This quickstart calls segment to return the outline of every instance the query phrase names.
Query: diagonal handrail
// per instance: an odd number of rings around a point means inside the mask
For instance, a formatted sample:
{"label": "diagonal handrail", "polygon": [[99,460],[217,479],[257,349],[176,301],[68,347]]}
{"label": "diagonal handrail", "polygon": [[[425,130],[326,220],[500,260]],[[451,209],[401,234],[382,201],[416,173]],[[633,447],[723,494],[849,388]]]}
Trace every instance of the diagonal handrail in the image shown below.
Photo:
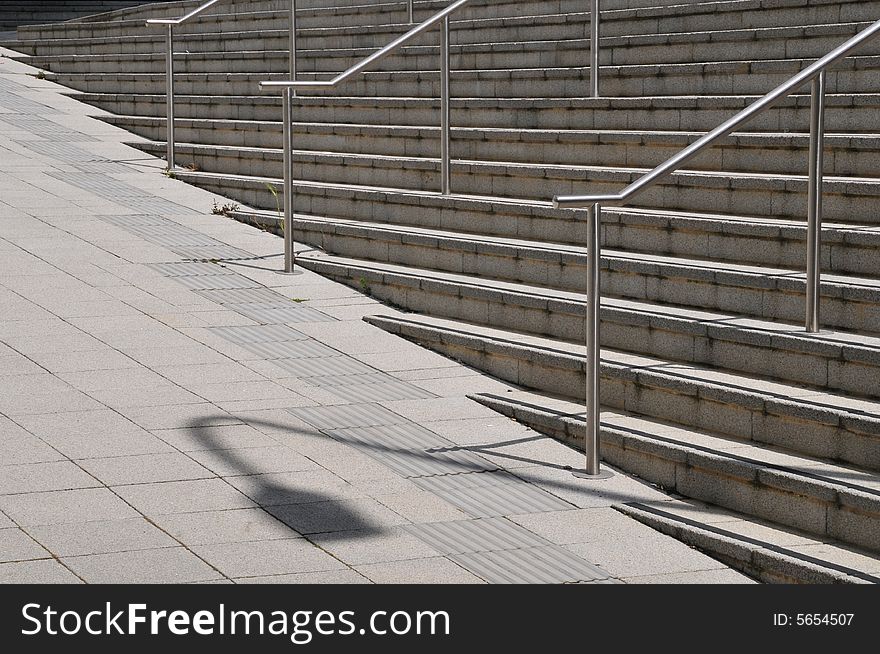
{"label": "diagonal handrail", "polygon": [[[603,206],[623,206],[640,193],[678,170],[688,162],[742,125],[759,115],[807,83],[812,81],[808,186],[806,310],[806,332],[819,332],[819,315],[821,272],[820,266],[825,95],[827,69],[850,54],[854,49],[880,33],[879,20],[827,54],[672,157],[631,183],[618,193],[554,196],[553,206],[559,208],[588,208],[588,252],[590,257],[587,278],[586,317],[586,470],[575,474],[592,478],[600,478],[608,474],[600,471],[600,400],[599,396],[600,306],[601,211]],[[592,80],[598,80],[598,62],[596,58]]]}
{"label": "diagonal handrail", "polygon": [[470,2],[470,0],[458,0],[393,40],[385,46],[328,80],[277,80],[260,82],[261,89],[282,89],[283,164],[284,174],[283,182],[284,218],[284,272],[293,272],[295,259],[292,234],[293,195],[292,162],[291,95],[295,89],[319,89],[336,87],[385,58],[413,39],[440,23],[440,52],[441,68],[440,101],[441,108],[440,129],[441,193],[447,196],[450,192],[450,134],[449,79],[450,62],[449,49],[449,16]]}
{"label": "diagonal handrail", "polygon": [[[176,18],[159,18],[146,20],[146,26],[161,25],[166,29],[166,160],[168,170],[173,171],[175,167],[174,88],[174,57],[173,48],[174,28],[201,14],[215,5],[226,0],[210,0],[185,14]],[[295,80],[297,76],[296,51],[296,0],[290,0],[289,19],[289,69],[290,79]]]}

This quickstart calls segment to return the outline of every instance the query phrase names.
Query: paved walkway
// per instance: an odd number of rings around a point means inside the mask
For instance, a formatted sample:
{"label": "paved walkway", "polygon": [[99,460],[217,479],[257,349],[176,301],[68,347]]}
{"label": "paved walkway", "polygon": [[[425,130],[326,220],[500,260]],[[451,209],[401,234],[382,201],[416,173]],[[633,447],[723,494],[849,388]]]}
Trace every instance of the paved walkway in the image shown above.
{"label": "paved walkway", "polygon": [[613,503],[662,498],[657,490],[622,474],[601,483],[577,481],[564,467],[582,465],[582,455],[466,399],[467,392],[504,392],[508,386],[364,323],[361,316],[390,308],[309,272],[282,276],[279,238],[210,213],[217,196],[162,176],[163,163],[121,144],[133,136],[86,116],[100,112],[72,101],[20,63],[0,59],[0,582],[744,582],[748,580],[720,563],[613,510]]}

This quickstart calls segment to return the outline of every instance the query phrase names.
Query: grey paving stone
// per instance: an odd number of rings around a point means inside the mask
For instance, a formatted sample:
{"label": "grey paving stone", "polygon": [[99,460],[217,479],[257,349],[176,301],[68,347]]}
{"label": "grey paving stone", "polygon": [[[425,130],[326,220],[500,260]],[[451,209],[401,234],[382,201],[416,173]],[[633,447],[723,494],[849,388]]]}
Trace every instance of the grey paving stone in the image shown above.
{"label": "grey paving stone", "polygon": [[313,535],[308,537],[322,548],[347,564],[354,565],[434,557],[437,553],[428,545],[397,527],[389,527],[379,530],[372,529],[345,531]]}
{"label": "grey paving stone", "polygon": [[334,500],[273,506],[266,508],[270,513],[298,532],[306,535],[330,532],[355,531],[365,535],[369,533],[382,533],[389,527],[405,523],[406,520],[375,500],[368,498]]}
{"label": "grey paving stone", "polygon": [[583,543],[604,540],[630,539],[654,533],[650,528],[609,507],[590,508],[510,516],[510,520],[543,537],[554,543],[560,544]]}
{"label": "grey paving stone", "polygon": [[720,569],[652,575],[623,578],[624,583],[633,584],[752,584],[759,583],[734,570],[727,568]]}
{"label": "grey paving stone", "polygon": [[366,493],[332,472],[322,468],[314,470],[230,477],[225,480],[261,506],[281,505],[318,502],[335,499],[366,497]]}
{"label": "grey paving stone", "polygon": [[271,324],[321,322],[335,321],[335,318],[309,307],[292,304],[262,303],[230,304],[225,306],[248,317],[261,324]]}
{"label": "grey paving stone", "polygon": [[480,584],[485,582],[449,559],[442,557],[429,558],[378,563],[355,566],[356,570],[375,583],[386,584],[410,584],[414,583],[429,584]]}
{"label": "grey paving stone", "polygon": [[105,484],[109,486],[212,478],[215,473],[199,464],[187,455],[177,452],[130,456],[88,459],[79,461],[79,465]]}
{"label": "grey paving stone", "polygon": [[11,528],[0,528],[0,563],[49,558],[51,554],[31,537],[16,526]]}
{"label": "grey paving stone", "polygon": [[319,376],[369,374],[375,373],[376,370],[352,358],[344,356],[340,355],[316,358],[296,359],[273,359],[262,364],[259,369],[264,374],[272,378],[294,377],[301,378],[309,378]]}
{"label": "grey paving stone", "polygon": [[240,542],[194,546],[194,551],[222,572],[231,577],[250,577],[297,573],[326,571],[345,568],[344,564],[302,538],[288,538],[244,543]]}
{"label": "grey paving stone", "polygon": [[183,452],[193,452],[203,450],[222,450],[238,448],[267,447],[279,445],[277,441],[249,425],[241,424],[222,424],[202,426],[215,420],[220,423],[224,422],[223,416],[229,415],[218,409],[216,417],[209,415],[207,419],[193,418],[193,426],[176,429],[161,429],[150,432],[165,443]]}
{"label": "grey paving stone", "polygon": [[220,476],[234,476],[312,470],[318,468],[317,464],[286,446],[280,445],[271,447],[239,448],[232,450],[202,450],[189,453],[193,458],[206,468]]}
{"label": "grey paving stone", "polygon": [[30,355],[33,360],[53,373],[73,372],[93,370],[110,370],[136,367],[138,363],[120,352],[109,348],[80,351],[60,351],[36,352]]}
{"label": "grey paving stone", "polygon": [[292,340],[304,340],[309,338],[307,335],[286,325],[245,325],[241,326],[233,326],[211,327],[211,331],[234,343],[265,343],[280,342]]}
{"label": "grey paving stone", "polygon": [[667,573],[682,572],[691,572],[727,568],[725,565],[675,540],[656,533],[614,542],[606,539],[586,543],[565,545],[565,547],[588,561],[594,562],[615,577],[622,578],[649,575],[661,570]]}
{"label": "grey paving stone", "polygon": [[28,430],[45,441],[68,457],[75,459],[157,453],[171,451],[169,446],[117,413],[102,407],[96,410],[44,414],[20,417],[19,422]]}
{"label": "grey paving stone", "polygon": [[324,387],[326,391],[346,401],[353,402],[378,402],[427,398],[435,398],[436,395],[405,382],[395,380],[382,383],[373,383],[354,385],[328,385]]}
{"label": "grey paving stone", "polygon": [[75,464],[69,461],[54,461],[50,462],[11,465],[0,467],[0,495],[97,487],[101,483]]}
{"label": "grey paving stone", "polygon": [[215,405],[210,403],[198,403],[164,407],[134,407],[123,410],[122,414],[134,423],[147,430],[163,430],[240,424],[241,420],[220,409]]}
{"label": "grey paving stone", "polygon": [[367,584],[371,581],[352,569],[346,568],[337,570],[317,572],[309,572],[258,577],[236,578],[234,583],[248,584]]}
{"label": "grey paving stone", "polygon": [[61,557],[161,548],[176,546],[177,542],[172,538],[142,517],[127,519],[37,526],[28,528],[31,535],[56,556]]}
{"label": "grey paving stone", "polygon": [[237,509],[157,516],[154,521],[164,530],[188,546],[222,544],[220,543],[247,542],[297,537],[298,533],[262,509]]}
{"label": "grey paving stone", "polygon": [[431,493],[417,490],[413,492],[390,494],[377,494],[372,496],[381,503],[413,523],[446,521],[458,520],[467,518],[466,514],[441,498]]}
{"label": "grey paving stone", "polygon": [[255,503],[220,479],[205,479],[201,480],[167,482],[128,486],[117,486],[113,490],[147,516],[154,516],[168,514],[252,507]]}
{"label": "grey paving stone", "polygon": [[63,565],[54,559],[40,560],[0,564],[0,584],[75,584],[84,582]]}
{"label": "grey paving stone", "polygon": [[107,488],[68,490],[5,496],[0,497],[0,509],[19,524],[25,527],[54,524],[78,523],[92,521],[123,519],[137,516],[137,512]]}
{"label": "grey paving stone", "polygon": [[0,416],[0,458],[6,465],[15,465],[37,463],[62,460],[64,456],[38,438],[17,425],[7,418]]}
{"label": "grey paving stone", "polygon": [[192,553],[182,547],[167,548],[66,557],[61,560],[88,583],[130,584],[187,583],[222,578],[222,575]]}

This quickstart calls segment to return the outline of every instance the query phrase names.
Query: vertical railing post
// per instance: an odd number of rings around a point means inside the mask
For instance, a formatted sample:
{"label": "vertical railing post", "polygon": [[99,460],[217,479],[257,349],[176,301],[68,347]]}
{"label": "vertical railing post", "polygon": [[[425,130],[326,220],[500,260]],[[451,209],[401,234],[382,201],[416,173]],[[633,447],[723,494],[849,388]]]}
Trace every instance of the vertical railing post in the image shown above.
{"label": "vertical railing post", "polygon": [[441,193],[447,196],[450,192],[450,103],[449,92],[450,70],[449,37],[449,19],[447,15],[442,21],[440,33],[441,80],[440,99],[441,175]]}
{"label": "vertical railing post", "polygon": [[591,7],[590,26],[591,30],[590,47],[590,97],[599,97],[599,55],[600,21],[600,0],[591,0]]}
{"label": "vertical railing post", "polygon": [[292,147],[291,104],[291,87],[284,87],[282,95],[283,113],[283,176],[283,208],[284,214],[283,218],[284,256],[284,272],[291,274],[294,270],[295,256],[294,252],[292,220],[293,216]]}
{"label": "vertical railing post", "polygon": [[600,287],[601,235],[601,204],[595,203],[588,213],[587,257],[588,255],[585,336],[586,348],[586,363],[585,367],[586,389],[585,469],[573,471],[574,475],[581,478],[603,479],[611,476],[611,472],[600,470],[600,309],[601,302]]}
{"label": "vertical railing post", "polygon": [[289,23],[289,73],[291,81],[296,81],[297,77],[297,65],[296,56],[297,52],[296,39],[296,0],[290,0]]}
{"label": "vertical railing post", "polygon": [[175,168],[174,155],[175,148],[174,83],[173,57],[173,24],[167,24],[166,41],[166,154],[167,169],[171,171]]}
{"label": "vertical railing post", "polygon": [[812,81],[809,160],[808,203],[807,258],[806,301],[806,332],[817,333],[820,328],[821,258],[822,200],[824,158],[824,125],[826,74],[824,70]]}
{"label": "vertical railing post", "polygon": [[408,0],[408,20],[409,24],[413,24],[414,22],[414,13],[413,0]]}

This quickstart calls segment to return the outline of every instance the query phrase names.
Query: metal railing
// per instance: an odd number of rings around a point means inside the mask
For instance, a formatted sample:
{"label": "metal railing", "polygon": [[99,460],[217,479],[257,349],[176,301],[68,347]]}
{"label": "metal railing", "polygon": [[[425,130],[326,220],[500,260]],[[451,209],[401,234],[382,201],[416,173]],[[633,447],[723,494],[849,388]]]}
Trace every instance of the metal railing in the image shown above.
{"label": "metal railing", "polygon": [[[157,25],[164,25],[166,29],[166,161],[169,172],[175,168],[175,132],[174,123],[175,119],[174,102],[174,55],[173,50],[174,28],[201,14],[210,8],[225,0],[210,0],[190,12],[176,18],[160,19],[149,19],[145,22],[148,26]],[[296,79],[296,0],[290,0],[289,21],[289,72],[291,81]]]}
{"label": "metal railing", "polygon": [[443,195],[450,194],[450,122],[449,89],[450,64],[449,47],[449,17],[471,0],[457,0],[385,46],[329,80],[313,80],[265,81],[260,83],[261,88],[282,89],[282,138],[284,176],[283,180],[284,216],[284,272],[293,272],[295,258],[293,249],[292,228],[293,199],[292,160],[291,92],[295,90],[333,88],[360,73],[383,59],[399,48],[440,22],[440,159],[441,163],[440,190]]}
{"label": "metal railing", "polygon": [[873,24],[788,80],[672,157],[615,194],[576,195],[554,196],[553,206],[563,208],[588,208],[588,254],[591,259],[588,268],[586,312],[586,419],[587,423],[586,470],[581,476],[595,477],[600,475],[599,431],[600,271],[601,246],[600,242],[601,212],[603,206],[624,206],[637,195],[679,169],[716,142],[806,84],[812,81],[809,153],[806,300],[806,331],[812,333],[819,331],[820,265],[826,69],[844,58],[860,45],[880,33],[880,20]]}

